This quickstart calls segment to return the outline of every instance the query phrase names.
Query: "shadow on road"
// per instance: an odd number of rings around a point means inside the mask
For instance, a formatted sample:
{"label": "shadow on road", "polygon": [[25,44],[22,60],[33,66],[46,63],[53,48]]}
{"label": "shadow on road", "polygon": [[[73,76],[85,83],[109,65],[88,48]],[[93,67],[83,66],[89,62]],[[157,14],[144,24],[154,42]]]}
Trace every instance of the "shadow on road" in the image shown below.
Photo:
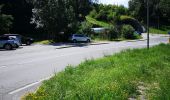
{"label": "shadow on road", "polygon": [[110,43],[58,43],[54,44],[51,44],[49,45],[56,46],[58,47],[55,49],[61,49],[75,47],[85,47],[91,45],[97,45],[108,44]]}
{"label": "shadow on road", "polygon": [[18,48],[13,48],[12,50],[8,50],[1,48],[0,47],[0,51],[13,51],[18,49],[22,49],[24,47],[20,47]]}

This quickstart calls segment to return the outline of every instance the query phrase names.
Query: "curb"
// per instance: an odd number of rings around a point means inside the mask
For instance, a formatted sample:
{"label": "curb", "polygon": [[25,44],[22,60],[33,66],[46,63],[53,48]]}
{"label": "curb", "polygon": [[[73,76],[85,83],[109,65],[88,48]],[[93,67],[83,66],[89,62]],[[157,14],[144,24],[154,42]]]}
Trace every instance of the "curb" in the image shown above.
{"label": "curb", "polygon": [[139,39],[137,40],[126,40],[126,42],[133,42],[140,41],[144,41],[148,39]]}

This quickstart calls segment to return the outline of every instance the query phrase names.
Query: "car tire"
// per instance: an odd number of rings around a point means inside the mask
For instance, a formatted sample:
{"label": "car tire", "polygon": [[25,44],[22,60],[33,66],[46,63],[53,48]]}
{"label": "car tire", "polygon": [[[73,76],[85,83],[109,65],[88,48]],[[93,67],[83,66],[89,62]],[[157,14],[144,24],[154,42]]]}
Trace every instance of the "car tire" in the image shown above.
{"label": "car tire", "polygon": [[15,48],[19,48],[20,47],[16,44],[15,43]]}
{"label": "car tire", "polygon": [[4,47],[4,49],[8,50],[12,50],[13,48],[11,44],[5,44]]}
{"label": "car tire", "polygon": [[31,45],[31,42],[30,41],[26,41],[26,45]]}
{"label": "car tire", "polygon": [[90,39],[87,39],[87,43],[90,43],[91,42]]}
{"label": "car tire", "polygon": [[73,43],[77,43],[77,40],[75,39],[74,38]]}

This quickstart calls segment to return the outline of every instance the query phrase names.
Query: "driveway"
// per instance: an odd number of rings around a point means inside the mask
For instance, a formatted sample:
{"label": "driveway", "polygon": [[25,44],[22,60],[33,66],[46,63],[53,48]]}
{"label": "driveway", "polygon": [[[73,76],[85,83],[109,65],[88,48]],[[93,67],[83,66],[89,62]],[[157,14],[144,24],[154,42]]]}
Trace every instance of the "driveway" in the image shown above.
{"label": "driveway", "polygon": [[[40,45],[24,46],[19,49],[15,50],[9,51],[0,50],[0,100],[18,100],[21,96],[22,95],[31,91],[35,91],[36,88],[40,85],[42,81],[47,79],[51,77],[55,73],[64,70],[67,65],[77,65],[87,59],[94,59],[103,57],[105,55],[110,55],[121,51],[126,49],[141,48],[145,48],[147,43],[146,38],[146,34],[143,34],[144,39],[143,39],[139,41],[131,41],[111,42],[107,42],[88,45],[75,45],[65,44],[55,45]],[[150,44],[152,46],[157,45],[161,43],[167,43],[168,41],[168,36],[164,35],[151,35]]]}

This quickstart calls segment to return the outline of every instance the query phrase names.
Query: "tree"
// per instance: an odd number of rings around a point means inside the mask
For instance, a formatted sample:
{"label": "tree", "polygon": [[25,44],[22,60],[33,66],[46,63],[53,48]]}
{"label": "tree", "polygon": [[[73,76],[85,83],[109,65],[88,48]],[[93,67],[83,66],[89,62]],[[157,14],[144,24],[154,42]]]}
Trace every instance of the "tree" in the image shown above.
{"label": "tree", "polygon": [[34,26],[30,24],[31,19],[32,15],[32,11],[33,5],[30,3],[26,1],[28,0],[0,0],[0,4],[1,4],[5,5],[2,8],[2,13],[8,15],[12,15],[13,17],[13,23],[11,27],[11,32],[14,33],[20,34],[31,33],[34,28]]}
{"label": "tree", "polygon": [[37,1],[35,0],[33,3],[35,8],[34,9],[34,23],[35,21],[38,25],[42,25],[46,30],[48,30],[49,33],[53,35],[60,32],[61,31],[62,31],[68,27],[71,22],[73,22],[75,19],[75,14],[72,6],[70,5],[71,1],[72,0],[65,0],[67,1],[63,0],[37,0]]}
{"label": "tree", "polygon": [[170,23],[170,1],[168,0],[160,0],[159,6],[160,8],[161,13],[162,11],[162,16],[169,20]]}
{"label": "tree", "polygon": [[81,33],[85,34],[90,35],[91,32],[92,34],[91,27],[92,29],[92,24],[88,23],[90,22],[85,21],[83,22],[82,22],[80,26],[79,33],[83,34]]}
{"label": "tree", "polygon": [[10,15],[6,15],[1,13],[2,4],[1,6],[0,4],[0,34],[10,33],[9,32],[10,28],[11,28],[13,17]]}
{"label": "tree", "polygon": [[[170,1],[168,0],[149,0],[149,5],[150,9],[149,14],[150,12],[150,20],[153,24],[154,23],[156,19],[157,21],[159,17],[161,21],[165,22],[170,21]],[[146,15],[145,17],[147,9],[146,0],[130,0],[129,3],[129,10],[130,10],[132,15],[138,19],[138,20],[146,22]]]}
{"label": "tree", "polygon": [[80,18],[83,18],[87,13],[88,15],[88,9],[90,8],[90,4],[93,2],[90,0],[32,0],[32,2],[34,6],[34,14],[33,21],[39,25],[43,26],[49,33],[54,35],[55,34],[59,33],[59,32],[67,30],[66,29],[70,27],[75,25],[71,25],[77,21],[83,20]]}

